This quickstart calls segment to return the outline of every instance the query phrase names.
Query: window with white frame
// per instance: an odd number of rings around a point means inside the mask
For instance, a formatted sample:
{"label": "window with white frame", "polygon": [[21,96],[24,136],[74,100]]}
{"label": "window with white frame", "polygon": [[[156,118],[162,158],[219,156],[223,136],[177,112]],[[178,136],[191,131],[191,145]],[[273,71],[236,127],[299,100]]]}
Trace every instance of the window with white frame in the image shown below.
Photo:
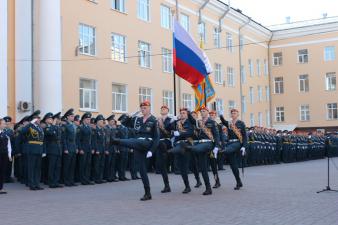
{"label": "window with white frame", "polygon": [[86,79],[82,79],[81,77],[80,82],[80,106],[81,110],[96,110],[97,108],[97,87],[96,80]]}
{"label": "window with white frame", "polygon": [[138,18],[144,21],[150,21],[150,0],[137,0],[137,12]]}
{"label": "window with white frame", "polygon": [[307,75],[300,75],[299,78],[299,91],[302,92],[308,92],[309,90],[309,76]]}
{"label": "window with white frame", "polygon": [[126,55],[127,57],[126,48],[127,50],[126,43],[126,37],[118,34],[114,34],[114,32],[111,37],[112,41],[111,54],[112,60],[120,62],[126,62]]}
{"label": "window with white frame", "polygon": [[169,109],[169,113],[170,115],[174,113],[174,100],[173,91],[169,91],[165,90],[164,92],[163,90],[163,105],[167,106]]}
{"label": "window with white frame", "polygon": [[250,104],[253,104],[254,102],[254,91],[253,87],[249,87],[249,94]]}
{"label": "window with white frame", "polygon": [[337,120],[338,118],[338,114],[337,103],[328,103],[327,106],[327,119],[330,120]]}
{"label": "window with white frame", "polygon": [[206,44],[206,25],[202,20],[202,22],[198,24],[198,29],[200,37],[204,44],[205,42]]}
{"label": "window with white frame", "polygon": [[332,91],[336,90],[336,73],[334,72],[329,72],[331,73],[326,73],[325,81],[326,85],[326,90],[328,91]]}
{"label": "window with white frame", "polygon": [[262,127],[263,125],[263,113],[262,112],[258,112],[258,126]]}
{"label": "window with white frame", "polygon": [[140,104],[145,101],[153,102],[152,101],[152,92],[151,88],[144,87],[140,87],[139,90],[139,102]]}
{"label": "window with white frame", "polygon": [[229,100],[228,103],[228,116],[230,119],[231,111],[230,113],[231,109],[234,109],[236,106],[235,101],[231,100]]}
{"label": "window with white frame", "polygon": [[275,110],[275,118],[276,122],[284,122],[285,120],[284,111],[284,107],[282,106],[278,106],[280,107],[276,107]]}
{"label": "window with white frame", "polygon": [[263,91],[261,86],[260,85],[257,87],[258,97],[258,101],[261,102],[263,101],[263,92],[262,94]]}
{"label": "window with white frame", "polygon": [[221,64],[215,63],[215,67],[214,71],[215,77],[215,83],[220,84],[222,85],[223,83],[223,79],[222,68]]}
{"label": "window with white frame", "polygon": [[246,96],[242,96],[241,100],[242,106],[242,113],[246,113],[247,111]]}
{"label": "window with white frame", "polygon": [[324,61],[331,61],[335,60],[335,46],[328,46],[324,48]]}
{"label": "window with white frame", "polygon": [[189,32],[190,28],[190,23],[189,16],[185,14],[181,13],[180,16],[180,23],[183,28],[188,32]]}
{"label": "window with white frame", "polygon": [[218,27],[214,27],[214,31],[213,35],[214,45],[216,48],[220,48],[221,46],[221,41],[219,29]]}
{"label": "window with white frame", "polygon": [[274,80],[274,90],[275,88],[274,93],[277,94],[283,94],[284,92],[284,86],[283,77],[275,77]]}
{"label": "window with white frame", "polygon": [[235,81],[233,68],[231,67],[227,67],[227,82],[229,87],[234,87],[235,85]]}
{"label": "window with white frame", "polygon": [[254,71],[252,70],[254,70],[252,61],[250,58],[248,61],[249,73],[249,74],[252,78],[253,74]]}
{"label": "window with white frame", "polygon": [[265,111],[266,117],[266,127],[270,127],[271,126],[270,121],[270,111],[268,110]]}
{"label": "window with white frame", "polygon": [[243,49],[244,43],[244,39],[243,35],[240,35],[239,39],[240,51],[244,50]]}
{"label": "window with white frame", "polygon": [[125,13],[126,11],[126,0],[112,0],[112,9],[117,10],[117,11]]}
{"label": "window with white frame", "polygon": [[310,119],[310,109],[308,104],[305,104],[301,105],[299,109],[300,111],[300,120],[303,121],[309,121]]}
{"label": "window with white frame", "polygon": [[112,110],[116,112],[127,112],[127,86],[125,85],[117,84],[113,84],[112,87]]}
{"label": "window with white frame", "polygon": [[140,66],[146,68],[150,68],[151,66],[151,60],[150,55],[151,53],[150,44],[142,41],[139,41],[138,44],[139,63]]}
{"label": "window with white frame", "polygon": [[265,100],[268,101],[270,101],[270,87],[269,86],[265,86],[265,91],[266,95],[264,96],[266,96]]}
{"label": "window with white frame", "polygon": [[161,27],[162,27],[166,29],[171,29],[172,23],[172,21],[171,8],[165,5],[161,5],[160,7],[161,11]]}
{"label": "window with white frame", "polygon": [[257,77],[258,76],[262,75],[261,74],[260,64],[260,60],[258,58],[256,61]]}
{"label": "window with white frame", "polygon": [[267,76],[268,74],[268,64],[266,59],[264,59],[264,75]]}
{"label": "window with white frame", "polygon": [[216,104],[216,112],[224,112],[224,104],[223,99],[219,98],[216,98],[215,102]]}
{"label": "window with white frame", "polygon": [[273,65],[276,66],[282,65],[283,61],[282,54],[282,52],[275,52],[277,53],[273,53]]}
{"label": "window with white frame", "polygon": [[78,50],[80,54],[89,55],[94,56],[96,53],[96,34],[95,27],[83,24],[79,24],[79,43]]}
{"label": "window with white frame", "polygon": [[229,52],[233,52],[233,41],[232,34],[227,32],[226,35],[226,50]]}
{"label": "window with white frame", "polygon": [[189,94],[183,93],[182,98],[183,96],[183,107],[189,109],[187,110],[192,110],[194,109],[193,98],[191,94]]}
{"label": "window with white frame", "polygon": [[241,67],[240,73],[241,79],[241,81],[243,84],[246,83],[246,75],[245,68],[242,64]]}
{"label": "window with white frame", "polygon": [[255,120],[254,113],[250,113],[250,125],[251,127],[255,126]]}
{"label": "window with white frame", "polygon": [[163,72],[172,73],[173,71],[173,66],[172,59],[173,59],[172,55],[171,50],[164,48],[162,48],[162,68]]}
{"label": "window with white frame", "polygon": [[302,50],[298,50],[298,62],[301,63],[308,63],[308,50],[306,49],[300,49]]}

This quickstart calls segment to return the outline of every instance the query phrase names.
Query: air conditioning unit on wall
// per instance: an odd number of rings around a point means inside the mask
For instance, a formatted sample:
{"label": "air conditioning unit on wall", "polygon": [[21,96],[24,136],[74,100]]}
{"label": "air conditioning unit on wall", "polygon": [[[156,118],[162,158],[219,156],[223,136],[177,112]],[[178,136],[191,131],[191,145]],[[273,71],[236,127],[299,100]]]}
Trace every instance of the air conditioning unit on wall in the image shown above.
{"label": "air conditioning unit on wall", "polygon": [[31,110],[31,103],[26,101],[20,101],[18,105],[18,110],[22,112],[26,112]]}

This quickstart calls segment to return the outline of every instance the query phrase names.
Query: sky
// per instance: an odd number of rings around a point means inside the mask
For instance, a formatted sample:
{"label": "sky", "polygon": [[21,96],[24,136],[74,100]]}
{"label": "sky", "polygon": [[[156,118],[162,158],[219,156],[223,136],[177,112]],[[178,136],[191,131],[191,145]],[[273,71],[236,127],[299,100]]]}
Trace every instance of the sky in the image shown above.
{"label": "sky", "polygon": [[[291,17],[291,22],[313,19],[321,18],[323,13],[327,13],[327,17],[338,16],[338,0],[272,0],[230,0],[231,7],[241,9],[243,13],[265,26],[285,23],[287,16]],[[223,2],[228,3],[228,0],[222,0]]]}

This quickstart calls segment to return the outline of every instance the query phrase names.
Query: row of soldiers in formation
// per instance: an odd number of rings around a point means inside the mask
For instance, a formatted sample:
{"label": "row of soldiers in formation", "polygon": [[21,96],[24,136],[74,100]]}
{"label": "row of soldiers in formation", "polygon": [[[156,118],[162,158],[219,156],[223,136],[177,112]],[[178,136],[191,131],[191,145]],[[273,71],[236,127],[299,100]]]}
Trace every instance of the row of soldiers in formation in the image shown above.
{"label": "row of soldiers in formation", "polygon": [[[319,158],[324,156],[324,140],[322,136],[313,135],[309,136],[291,134],[287,132],[277,132],[260,128],[250,128],[247,134],[244,122],[238,120],[238,113],[236,109],[231,110],[232,122],[227,121],[220,115],[220,123],[216,123],[217,115],[215,111],[210,111],[205,107],[200,110],[201,120],[196,112],[190,112],[186,109],[181,109],[178,118],[168,116],[169,110],[167,106],[161,106],[161,117],[156,118],[150,114],[150,102],[143,102],[139,109],[143,116],[122,114],[117,121],[114,114],[105,119],[101,114],[93,119],[91,113],[84,113],[81,118],[70,109],[61,118],[61,113],[54,114],[48,113],[40,120],[40,112],[36,111],[30,116],[25,117],[15,125],[14,130],[6,128],[0,133],[6,135],[11,145],[5,145],[6,141],[2,142],[2,153],[7,151],[8,159],[7,174],[3,177],[10,177],[12,164],[10,161],[15,158],[14,173],[18,180],[25,184],[32,190],[39,190],[43,189],[40,185],[41,178],[51,188],[63,187],[62,183],[66,186],[76,186],[77,181],[84,185],[90,185],[109,182],[130,180],[125,176],[128,160],[132,179],[138,179],[136,170],[140,172],[146,194],[140,200],[151,200],[149,180],[147,174],[149,162],[156,162],[156,168],[163,178],[164,186],[162,193],[170,192],[168,169],[176,170],[181,174],[185,188],[182,193],[187,193],[191,191],[188,175],[189,171],[193,172],[196,182],[195,188],[202,185],[199,174],[201,172],[206,189],[202,194],[207,195],[212,194],[208,171],[210,166],[215,180],[214,188],[221,187],[217,169],[222,169],[226,158],[229,163],[236,180],[235,190],[239,190],[243,185],[239,175],[238,167],[262,164],[297,161],[312,158]],[[4,121],[10,124],[10,117],[5,117]]]}

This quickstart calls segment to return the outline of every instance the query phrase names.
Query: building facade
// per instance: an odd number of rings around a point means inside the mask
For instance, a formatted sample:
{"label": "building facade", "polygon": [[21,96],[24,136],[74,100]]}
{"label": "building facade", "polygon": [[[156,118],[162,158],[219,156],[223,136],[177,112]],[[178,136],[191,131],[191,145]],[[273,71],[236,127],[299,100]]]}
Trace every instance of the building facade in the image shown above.
{"label": "building facade", "polygon": [[[338,20],[327,22],[323,19],[320,24],[300,26],[294,28],[268,29],[240,12],[217,0],[179,0],[177,9],[175,0],[75,0],[71,1],[59,0],[47,1],[1,0],[2,11],[0,23],[6,25],[1,33],[1,49],[7,49],[1,56],[1,106],[1,115],[9,114],[17,120],[35,109],[41,109],[42,113],[64,111],[72,107],[80,113],[87,111],[105,114],[131,112],[138,110],[139,101],[148,100],[152,102],[154,114],[158,114],[161,105],[168,105],[173,114],[174,102],[172,60],[172,20],[173,14],[198,43],[203,42],[203,46],[213,67],[212,79],[217,93],[212,107],[228,116],[230,108],[240,108],[242,118],[248,126],[279,127],[309,129],[321,127],[338,127],[337,113],[336,68],[338,64],[335,54]],[[177,79],[177,106],[194,109],[194,93],[189,84],[183,80]]]}

